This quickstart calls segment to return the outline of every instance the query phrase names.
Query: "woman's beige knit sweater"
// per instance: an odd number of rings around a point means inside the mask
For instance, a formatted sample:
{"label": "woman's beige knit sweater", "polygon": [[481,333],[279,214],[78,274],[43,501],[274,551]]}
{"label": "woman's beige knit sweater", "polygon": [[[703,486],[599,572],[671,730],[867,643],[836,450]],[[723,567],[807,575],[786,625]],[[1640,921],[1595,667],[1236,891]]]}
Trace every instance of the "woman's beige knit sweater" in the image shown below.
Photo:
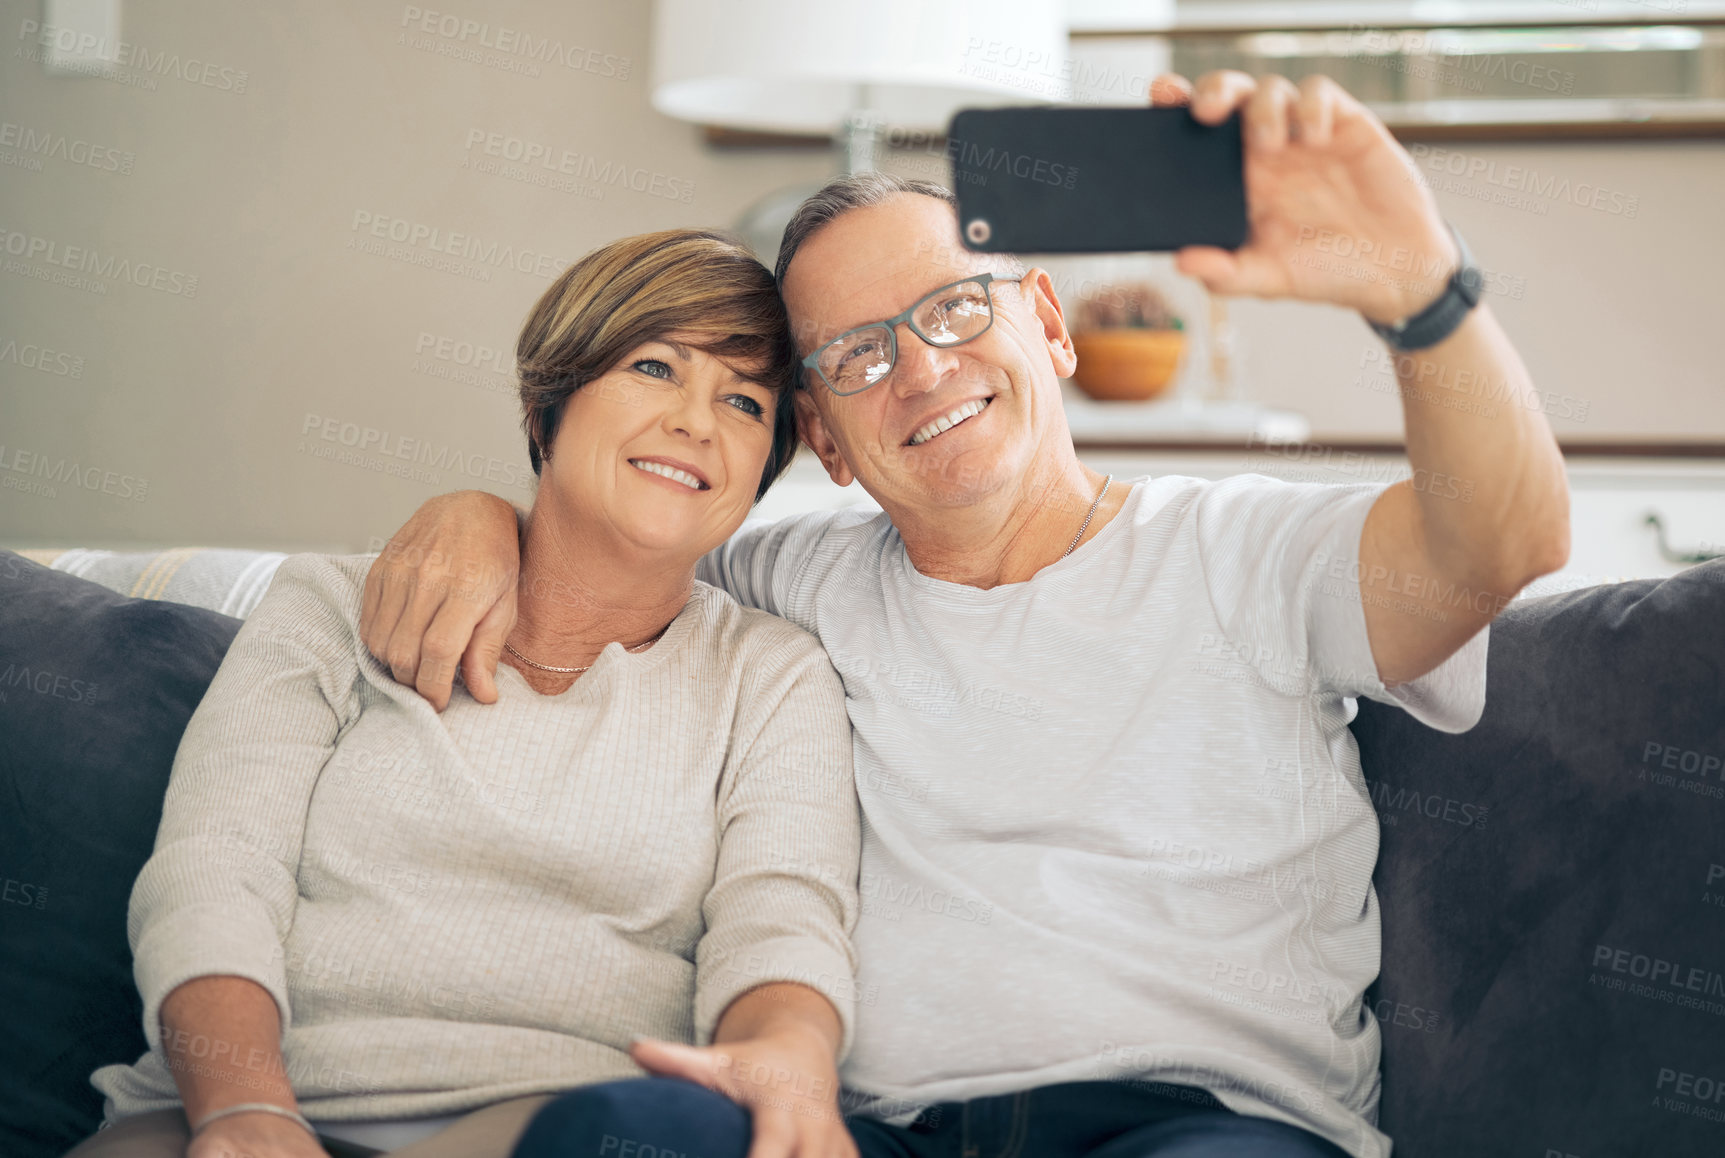
{"label": "woman's beige knit sweater", "polygon": [[[219,973],[250,978],[272,994],[281,1012],[283,1061],[305,1113],[329,1121],[425,1116],[641,1072],[624,1053],[634,1035],[706,1043],[729,1002],[760,983],[795,980],[823,992],[840,1012],[850,1042],[859,823],[842,686],[813,636],[702,584],[654,647],[633,655],[613,643],[563,695],[541,696],[507,665],[498,668],[499,703],[481,706],[460,685],[442,716],[371,657],[356,633],[368,557],[291,557],[237,637],[179,746],[156,843],[131,897],[129,928],[150,1051],[134,1064],[105,1066],[93,1075],[112,1119],[179,1104],[158,1021],[162,999],[186,980]],[[221,1041],[184,1041],[192,1061],[228,1055]]]}

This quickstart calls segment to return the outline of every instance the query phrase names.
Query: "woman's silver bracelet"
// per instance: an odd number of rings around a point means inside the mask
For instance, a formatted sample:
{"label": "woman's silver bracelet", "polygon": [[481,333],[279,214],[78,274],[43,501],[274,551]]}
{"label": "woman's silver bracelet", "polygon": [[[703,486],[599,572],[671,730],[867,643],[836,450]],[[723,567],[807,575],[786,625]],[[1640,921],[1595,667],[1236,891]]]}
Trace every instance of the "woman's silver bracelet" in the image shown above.
{"label": "woman's silver bracelet", "polygon": [[221,1118],[247,1112],[265,1112],[292,1120],[302,1127],[316,1139],[317,1133],[315,1127],[303,1116],[294,1110],[270,1103],[239,1103],[213,1110],[202,1117],[191,1129],[191,1133],[194,1137],[209,1124]]}

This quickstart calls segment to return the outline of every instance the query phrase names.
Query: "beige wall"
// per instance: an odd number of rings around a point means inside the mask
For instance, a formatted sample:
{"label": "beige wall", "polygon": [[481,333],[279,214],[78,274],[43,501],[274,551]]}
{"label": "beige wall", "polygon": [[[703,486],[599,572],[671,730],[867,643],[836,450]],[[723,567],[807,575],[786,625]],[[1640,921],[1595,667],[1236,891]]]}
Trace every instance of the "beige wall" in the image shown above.
{"label": "beige wall", "polygon": [[[247,72],[243,94],[162,75],[154,91],[97,79],[55,79],[13,55],[20,20],[38,16],[36,4],[7,4],[0,120],[135,153],[129,175],[46,159],[40,172],[0,164],[0,229],[197,275],[196,297],[110,282],[102,295],[0,271],[0,335],[83,358],[81,377],[57,376],[0,360],[0,439],[10,466],[17,451],[148,480],[142,502],[56,482],[54,497],[0,488],[0,542],[55,544],[208,544],[357,549],[395,528],[424,497],[468,484],[524,497],[507,479],[530,476],[506,375],[479,369],[480,387],[430,376],[415,367],[460,368],[415,352],[425,335],[509,352],[527,309],[569,259],[620,235],[673,226],[728,224],[761,192],[820,178],[834,162],[820,153],[721,155],[704,148],[694,127],[656,115],[648,104],[648,6],[644,3],[488,0],[452,10],[596,52],[589,71],[542,63],[537,77],[422,51],[414,43],[454,46],[451,41],[401,28],[402,3],[128,3],[126,40],[234,70]],[[394,218],[536,255],[538,273],[486,265],[487,282],[349,248],[374,237],[353,227],[357,213]],[[486,156],[465,146],[474,129],[582,154],[647,186],[599,185],[600,197],[543,188],[463,166]],[[372,427],[390,437],[424,440],[445,463],[451,447],[477,477],[445,467],[408,479],[312,456],[314,448],[345,449],[302,432],[309,415]]]}
{"label": "beige wall", "polygon": [[[1578,144],[1458,144],[1441,146],[1465,161],[1427,151],[1421,159],[1443,211],[1464,235],[1497,291],[1486,296],[1548,400],[1548,413],[1559,438],[1590,441],[1645,438],[1725,441],[1725,362],[1720,357],[1721,312],[1725,307],[1725,141],[1646,141]],[[1363,357],[1380,347],[1359,319],[1325,307],[1249,301],[1240,307],[1245,369],[1261,400],[1305,411],[1319,435],[1375,436],[1400,430],[1400,403],[1391,395],[1355,387]],[[1432,167],[1446,165],[1492,174],[1456,177]]]}
{"label": "beige wall", "polygon": [[[155,85],[47,77],[17,35],[35,3],[11,3],[4,10],[0,132],[50,134],[54,150],[92,145],[129,174],[1,146],[41,168],[0,163],[0,241],[92,250],[96,262],[159,267],[162,289],[84,273],[88,286],[53,284],[32,274],[67,272],[37,256],[0,255],[0,544],[196,544],[363,550],[428,496],[464,485],[527,494],[507,483],[527,475],[506,374],[432,357],[460,342],[501,350],[500,366],[527,308],[566,261],[617,235],[678,225],[729,225],[756,196],[819,177],[834,163],[822,153],[715,153],[648,106],[648,4],[595,0],[489,0],[459,14],[590,50],[585,69],[538,62],[540,76],[492,65],[531,65],[518,53],[476,63],[424,50],[460,42],[401,27],[406,5],[182,1],[126,6],[125,38],[147,50],[156,72],[134,62],[127,76]],[[1540,381],[1589,403],[1570,433],[1725,438],[1725,392],[1714,337],[1720,330],[1725,152],[1719,143],[1496,147],[1469,150],[1639,198],[1635,218],[1563,203],[1542,212],[1442,194],[1486,264],[1524,283],[1520,300],[1492,299]],[[1307,412],[1321,435],[1394,435],[1400,416],[1394,398],[1353,386],[1367,334],[1356,318],[1316,307],[1243,303],[1244,362],[1258,400]],[[627,172],[647,189],[600,185],[597,197],[510,180],[471,166],[488,159],[470,133],[510,136]],[[480,264],[487,281],[366,252],[362,213],[510,249],[530,270]],[[400,477],[318,455],[347,449],[307,422],[372,429],[385,444],[367,448],[370,462],[390,462],[418,477]],[[376,453],[422,443],[439,465],[420,465]],[[77,376],[26,367],[26,349],[55,351],[51,370],[78,367]],[[433,376],[426,369],[462,370],[479,385]]]}

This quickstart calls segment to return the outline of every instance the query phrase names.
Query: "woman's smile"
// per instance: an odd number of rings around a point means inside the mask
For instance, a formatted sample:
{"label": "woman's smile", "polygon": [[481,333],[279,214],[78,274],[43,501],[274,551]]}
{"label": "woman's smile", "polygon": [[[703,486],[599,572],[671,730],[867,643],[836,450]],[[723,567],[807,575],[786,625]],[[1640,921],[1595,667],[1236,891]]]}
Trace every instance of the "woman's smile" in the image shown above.
{"label": "woman's smile", "polygon": [[633,467],[657,480],[661,480],[684,491],[705,491],[711,489],[711,485],[697,468],[682,461],[658,456],[631,458],[627,460]]}

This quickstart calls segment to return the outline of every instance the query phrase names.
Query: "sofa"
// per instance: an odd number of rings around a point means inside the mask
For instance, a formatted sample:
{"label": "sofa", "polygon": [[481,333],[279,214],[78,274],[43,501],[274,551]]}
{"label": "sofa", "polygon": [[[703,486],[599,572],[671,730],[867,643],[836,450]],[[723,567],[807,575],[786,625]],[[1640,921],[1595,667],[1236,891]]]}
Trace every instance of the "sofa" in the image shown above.
{"label": "sofa", "polygon": [[[1459,736],[1432,731],[1397,709],[1362,700],[1352,726],[1383,836],[1375,878],[1383,922],[1383,968],[1366,1001],[1383,1029],[1380,1124],[1401,1158],[1675,1158],[1725,1155],[1725,559],[1666,578],[1624,581],[1512,603],[1491,629],[1487,707],[1480,725]],[[57,1156],[97,1126],[101,1101],[86,1079],[98,1065],[134,1058],[145,1049],[124,924],[131,882],[150,853],[177,740],[242,620],[266,588],[280,554],[191,550],[143,555],[0,552],[0,991],[9,1015],[0,1019],[0,1153],[9,1158]]]}

